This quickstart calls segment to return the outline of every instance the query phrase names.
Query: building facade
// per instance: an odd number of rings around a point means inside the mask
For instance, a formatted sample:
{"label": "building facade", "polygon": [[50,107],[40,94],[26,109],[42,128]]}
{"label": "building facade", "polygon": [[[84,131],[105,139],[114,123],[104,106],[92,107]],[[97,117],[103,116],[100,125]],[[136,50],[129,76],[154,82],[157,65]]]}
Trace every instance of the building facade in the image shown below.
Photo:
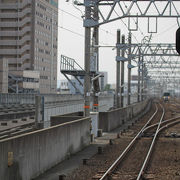
{"label": "building facade", "polygon": [[0,93],[8,93],[8,61],[4,58],[0,57]]}
{"label": "building facade", "polygon": [[[0,0],[0,56],[8,60],[9,77],[18,75],[30,75],[31,80],[33,76],[39,72],[39,93],[55,93],[57,86],[57,44],[58,22],[58,0]],[[38,87],[37,82],[37,75],[35,79],[35,87]],[[22,86],[17,88],[19,89],[23,87]],[[21,71],[21,73],[16,73],[19,72]]]}

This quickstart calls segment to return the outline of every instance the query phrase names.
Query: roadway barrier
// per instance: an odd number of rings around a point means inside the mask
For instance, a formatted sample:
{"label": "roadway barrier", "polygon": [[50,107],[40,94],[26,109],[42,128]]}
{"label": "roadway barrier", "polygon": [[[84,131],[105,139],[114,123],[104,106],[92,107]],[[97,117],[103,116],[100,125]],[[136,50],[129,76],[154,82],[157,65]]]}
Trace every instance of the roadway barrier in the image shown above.
{"label": "roadway barrier", "polygon": [[0,141],[0,179],[7,180],[17,179],[18,180],[29,180],[37,176],[45,171],[63,160],[71,154],[75,153],[90,143],[90,118],[86,118],[82,118],[74,121],[61,124],[45,129],[40,130],[29,133]]}

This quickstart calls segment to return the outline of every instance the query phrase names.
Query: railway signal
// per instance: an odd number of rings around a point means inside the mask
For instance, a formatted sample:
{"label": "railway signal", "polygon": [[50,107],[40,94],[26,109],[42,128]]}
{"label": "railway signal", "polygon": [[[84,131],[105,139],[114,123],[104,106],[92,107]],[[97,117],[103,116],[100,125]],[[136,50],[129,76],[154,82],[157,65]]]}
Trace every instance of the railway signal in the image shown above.
{"label": "railway signal", "polygon": [[180,27],[179,27],[176,32],[176,50],[180,55]]}

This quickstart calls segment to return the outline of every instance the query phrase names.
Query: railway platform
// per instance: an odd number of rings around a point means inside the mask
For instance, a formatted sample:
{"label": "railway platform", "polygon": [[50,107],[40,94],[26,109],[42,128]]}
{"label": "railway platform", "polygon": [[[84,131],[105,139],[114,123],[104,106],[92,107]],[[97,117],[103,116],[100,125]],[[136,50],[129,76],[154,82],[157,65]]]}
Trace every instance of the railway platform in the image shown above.
{"label": "railway platform", "polygon": [[[47,171],[34,180],[41,180],[45,179],[50,180],[60,180],[58,179],[67,180],[82,180],[86,179],[90,180],[102,180],[107,179],[106,174],[113,179],[121,179],[125,180],[134,179],[141,177],[145,179],[155,179],[180,180],[179,163],[179,154],[178,147],[180,143],[179,139],[180,135],[179,126],[180,128],[180,115],[178,110],[179,104],[170,102],[161,105],[156,102],[149,112],[145,113],[141,118],[137,116],[133,119],[123,124],[121,127],[109,132],[103,133],[103,137],[97,137],[88,147],[77,153],[61,163]],[[164,129],[158,137],[155,147],[151,155],[149,164],[140,176],[138,173],[142,162],[147,162],[145,156],[149,154],[149,149],[152,139],[156,138],[156,133],[152,128],[157,127],[158,123],[156,123],[159,119],[163,119],[161,127],[158,131],[159,133],[161,129]],[[144,123],[149,127],[141,128]],[[143,131],[139,137],[138,134],[142,131]],[[150,123],[152,120],[152,126]],[[124,153],[124,158],[122,159]]]}
{"label": "railway platform", "polygon": [[124,132],[134,123],[139,119],[138,115],[137,117],[125,123],[120,127],[110,132],[108,132],[102,133],[102,137],[96,137],[92,143],[87,147],[85,148],[81,151],[71,156],[66,160],[65,160],[47,171],[38,177],[32,180],[59,180],[59,176],[64,175],[66,176],[67,175],[71,173],[77,168],[81,165],[83,165],[83,159],[87,160],[91,158],[94,155],[98,153],[98,148],[101,147],[102,147],[102,149],[109,144],[110,144],[110,141],[116,139],[120,134],[120,132]]}

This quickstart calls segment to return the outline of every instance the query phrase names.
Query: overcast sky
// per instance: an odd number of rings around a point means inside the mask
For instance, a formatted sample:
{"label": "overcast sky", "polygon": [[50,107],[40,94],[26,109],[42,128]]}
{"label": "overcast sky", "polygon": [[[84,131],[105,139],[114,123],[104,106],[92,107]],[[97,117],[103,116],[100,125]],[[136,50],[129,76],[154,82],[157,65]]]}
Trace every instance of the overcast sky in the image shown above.
{"label": "overcast sky", "polygon": [[[83,22],[81,17],[84,12],[83,6],[80,11],[73,6],[72,1],[66,2],[66,0],[59,0],[59,17],[58,46],[58,62],[60,62],[60,56],[61,54],[65,55],[74,59],[84,68],[84,33]],[[174,18],[162,18],[158,20],[158,33],[153,34],[153,42],[166,43],[175,43],[175,33],[178,27],[177,20]],[[116,33],[117,29],[121,29],[121,33],[127,37],[128,31],[127,27],[123,23],[128,24],[128,18],[124,19],[123,18],[123,22],[120,20],[100,26],[100,45],[115,45],[116,41]],[[115,63],[116,50],[112,50],[112,48],[100,48],[100,71],[108,71],[108,83],[115,83],[116,81],[115,76],[116,78],[116,61]],[[147,31],[147,18],[139,19],[139,30],[133,32],[133,37],[132,39],[133,43],[141,42],[143,37],[149,35]],[[63,75],[58,72],[58,79],[64,79]],[[151,30],[154,30],[155,26],[153,21],[151,24]],[[136,67],[131,74],[136,74],[137,70]],[[59,66],[58,67],[58,71],[60,71]],[[131,20],[133,26],[133,20]]]}

